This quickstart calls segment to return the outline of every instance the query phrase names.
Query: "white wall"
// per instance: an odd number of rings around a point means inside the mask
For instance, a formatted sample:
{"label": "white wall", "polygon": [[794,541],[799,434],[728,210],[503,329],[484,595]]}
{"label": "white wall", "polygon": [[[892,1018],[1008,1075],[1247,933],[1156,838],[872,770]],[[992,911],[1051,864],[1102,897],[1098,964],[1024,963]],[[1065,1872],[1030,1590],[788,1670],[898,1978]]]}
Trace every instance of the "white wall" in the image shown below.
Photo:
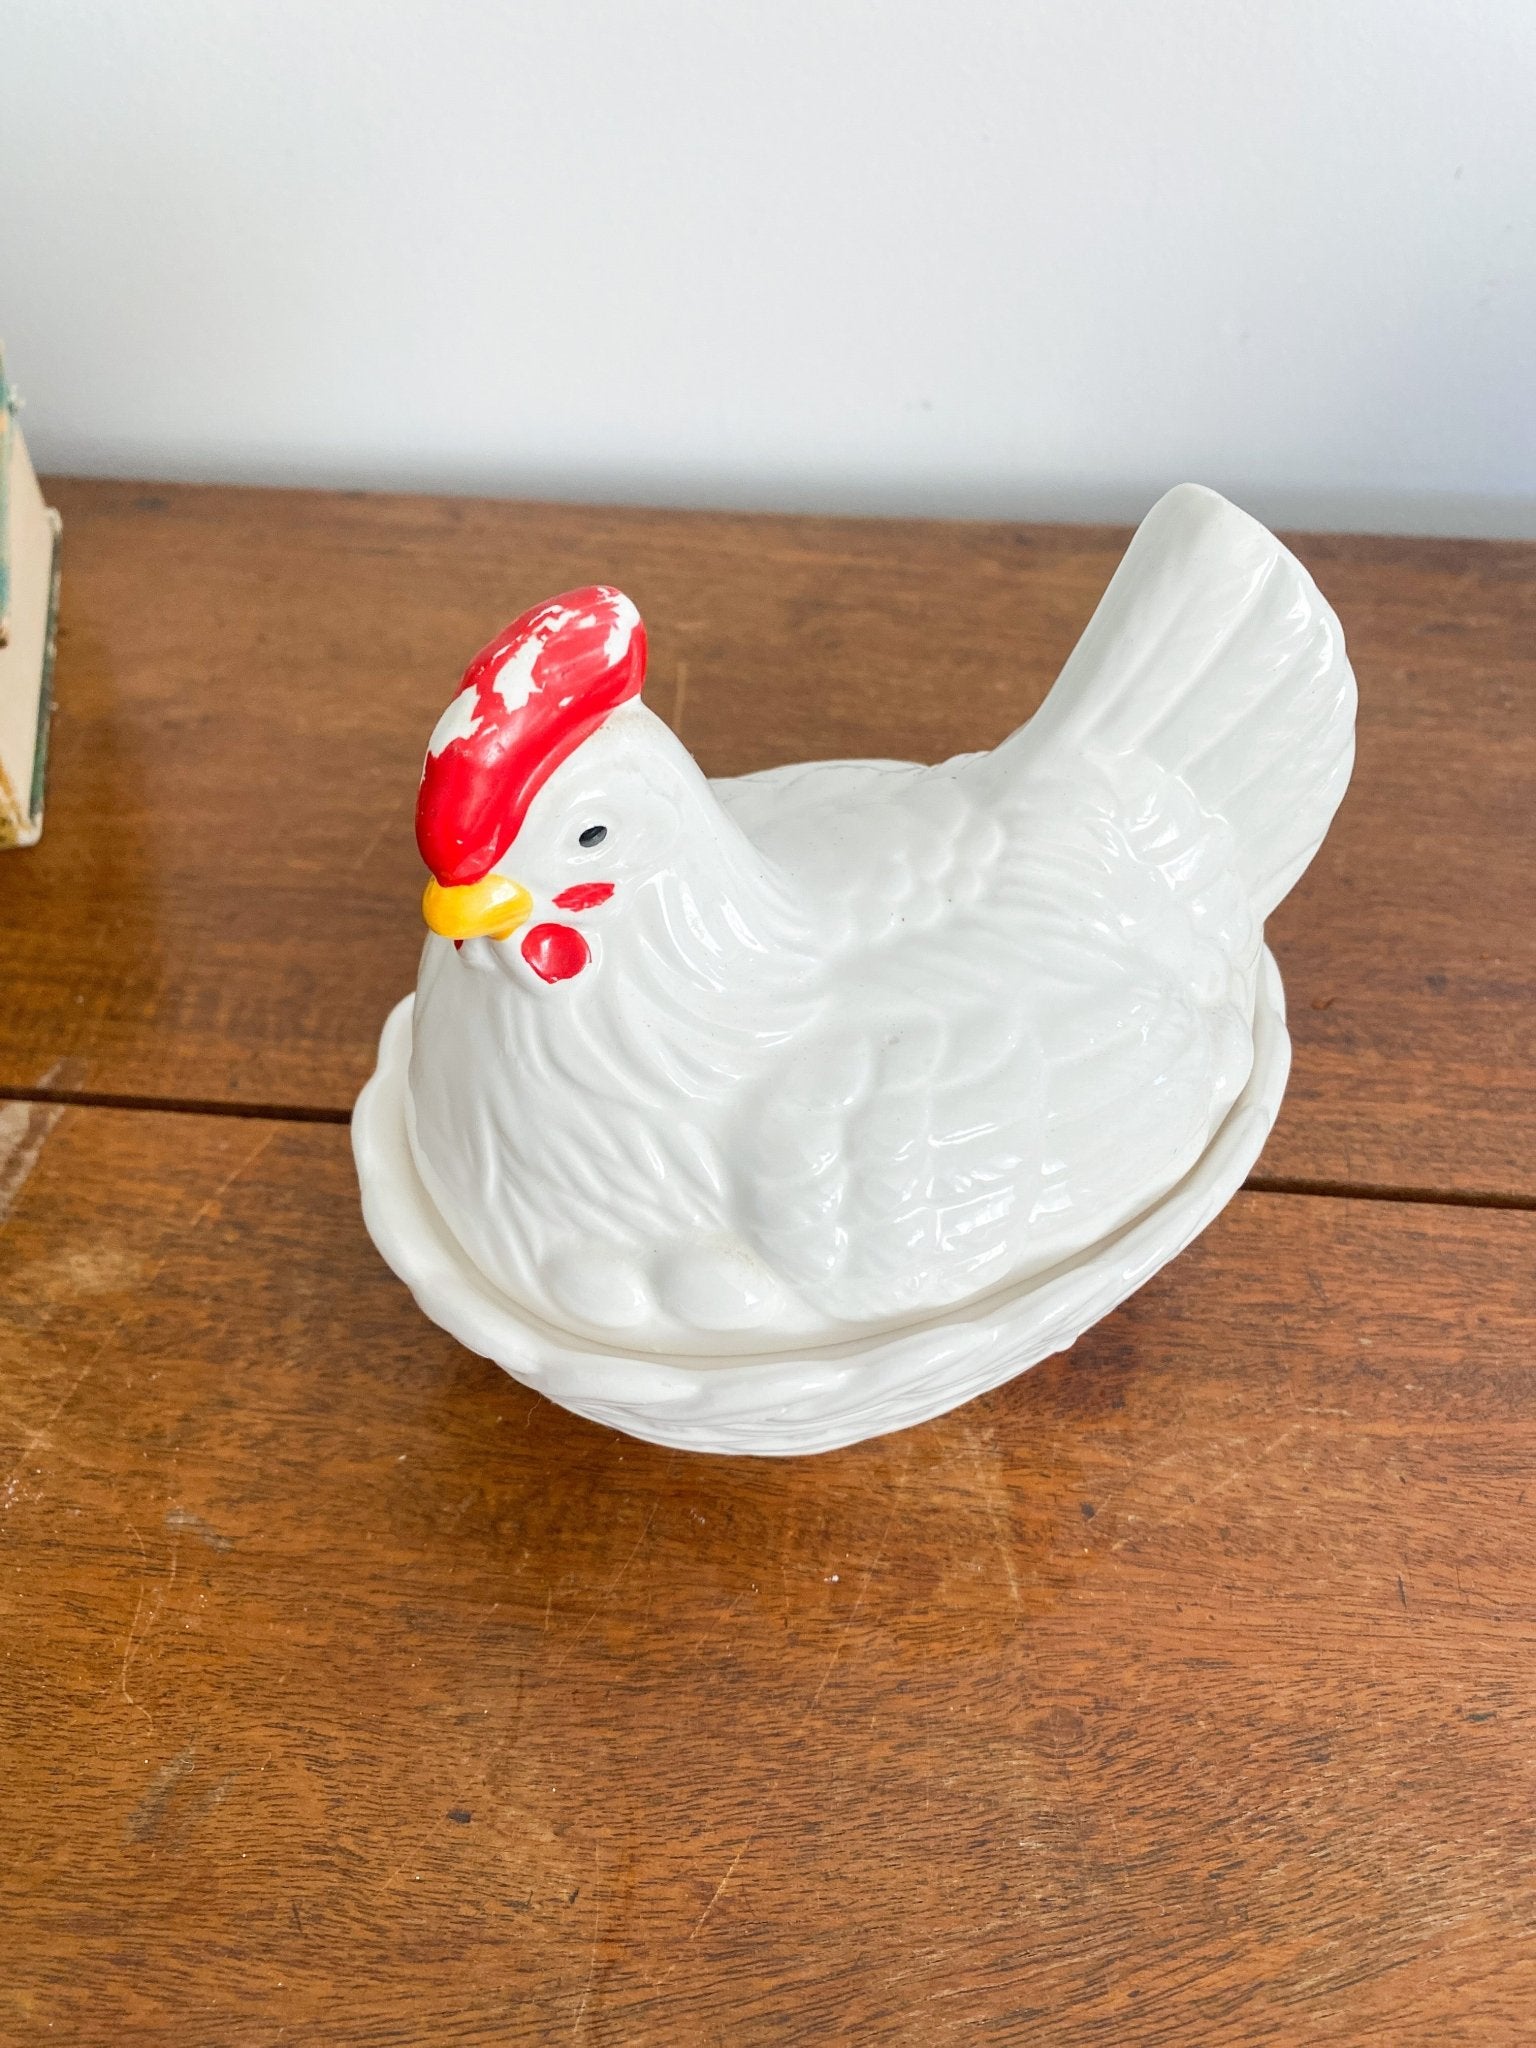
{"label": "white wall", "polygon": [[57,469],[171,477],[320,481],[681,503],[1079,517],[1135,515],[1173,479],[1211,481],[1277,523],[1536,535],[1536,0],[119,0],[8,0],[0,50],[0,319],[40,460]]}

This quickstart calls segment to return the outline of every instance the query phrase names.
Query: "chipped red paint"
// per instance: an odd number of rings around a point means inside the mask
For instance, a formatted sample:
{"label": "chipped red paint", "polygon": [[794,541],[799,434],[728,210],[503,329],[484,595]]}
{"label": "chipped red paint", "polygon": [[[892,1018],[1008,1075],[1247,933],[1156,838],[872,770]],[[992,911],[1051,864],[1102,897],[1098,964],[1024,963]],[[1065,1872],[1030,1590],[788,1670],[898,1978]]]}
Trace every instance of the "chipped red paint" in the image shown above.
{"label": "chipped red paint", "polygon": [[608,901],[614,893],[614,884],[606,882],[590,882],[574,885],[559,893],[553,900],[556,907],[568,911],[579,911],[594,908]]}
{"label": "chipped red paint", "polygon": [[574,977],[588,964],[591,949],[580,933],[570,926],[548,923],[536,926],[525,935],[521,948],[523,956],[535,973],[547,982],[554,983]]}
{"label": "chipped red paint", "polygon": [[632,603],[614,588],[590,585],[547,601],[520,615],[473,659],[433,738],[423,768],[416,813],[417,844],[434,877],[445,887],[482,880],[515,839],[531,802],[551,773],[618,705],[640,694],[647,648],[644,627]]}

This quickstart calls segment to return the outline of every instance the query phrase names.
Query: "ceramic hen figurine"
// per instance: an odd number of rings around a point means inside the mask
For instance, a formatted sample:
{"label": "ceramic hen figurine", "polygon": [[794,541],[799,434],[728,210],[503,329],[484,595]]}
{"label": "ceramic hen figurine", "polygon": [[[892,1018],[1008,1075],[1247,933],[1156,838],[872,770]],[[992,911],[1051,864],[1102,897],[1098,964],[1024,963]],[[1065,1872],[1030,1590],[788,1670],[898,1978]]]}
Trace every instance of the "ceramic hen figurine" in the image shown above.
{"label": "ceramic hen figurine", "polygon": [[[715,1441],[727,1412],[729,1446],[780,1449],[891,1425],[880,1361],[931,1358],[917,1408],[930,1413],[984,1384],[1030,1361],[1009,1344],[1071,1276],[1122,1270],[1127,1241],[1161,1218],[1159,1264],[1211,1191],[1200,1175],[1255,1080],[1255,1032],[1269,1028],[1261,1143],[1284,1077],[1277,989],[1264,986],[1263,923],[1316,853],[1351,772],[1355,697],[1338,623],[1301,566],[1262,528],[1212,493],[1185,485],[1153,509],[1043,708],[996,750],[939,764],[829,762],[712,784],[641,698],[646,638],[635,607],[615,589],[585,588],[527,611],[476,657],[429,741],[417,813],[429,936],[412,1014],[394,1021],[388,1134],[378,1100],[359,1106],[359,1156],[374,1234],[434,1315],[571,1404],[671,1441]],[[792,1417],[818,1416],[818,1370],[850,1419],[808,1434]],[[576,1397],[549,1361],[574,1361]]]}

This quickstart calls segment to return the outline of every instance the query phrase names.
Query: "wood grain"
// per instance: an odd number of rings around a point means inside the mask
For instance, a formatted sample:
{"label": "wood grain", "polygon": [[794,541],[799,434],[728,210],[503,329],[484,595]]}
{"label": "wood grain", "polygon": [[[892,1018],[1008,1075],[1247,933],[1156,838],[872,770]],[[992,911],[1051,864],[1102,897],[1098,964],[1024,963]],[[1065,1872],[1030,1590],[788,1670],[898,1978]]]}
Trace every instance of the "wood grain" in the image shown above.
{"label": "wood grain", "polygon": [[[638,599],[653,628],[652,700],[716,774],[817,754],[904,753],[926,758],[995,741],[1037,704],[1106,582],[1126,536],[1112,530],[763,518],[511,505],[476,501],[57,483],[68,531],[55,770],[43,844],[0,865],[0,936],[9,980],[0,1013],[0,1086],[344,1113],[370,1066],[381,1018],[415,973],[418,877],[409,816],[424,737],[470,650],[528,600],[585,579],[618,580]],[[1298,1051],[1290,1094],[1262,1172],[1314,1183],[1536,1197],[1536,1011],[1528,873],[1536,772],[1536,547],[1508,544],[1316,538],[1301,549],[1344,618],[1362,687],[1357,781],[1323,856],[1274,923]]]}
{"label": "wood grain", "polygon": [[1526,2043],[1535,2009],[1536,1385],[1530,1349],[1536,1216],[1459,1208],[1245,1194],[1195,1247],[1068,1357],[925,1429],[822,1458],[781,1463],[681,1458],[579,1424],[460,1350],[420,1318],[363,1239],[342,1129],[19,1103],[0,1109],[0,1541],[0,1952],[0,2040],[10,2043],[666,2044],[815,2042],[1085,2044]]}

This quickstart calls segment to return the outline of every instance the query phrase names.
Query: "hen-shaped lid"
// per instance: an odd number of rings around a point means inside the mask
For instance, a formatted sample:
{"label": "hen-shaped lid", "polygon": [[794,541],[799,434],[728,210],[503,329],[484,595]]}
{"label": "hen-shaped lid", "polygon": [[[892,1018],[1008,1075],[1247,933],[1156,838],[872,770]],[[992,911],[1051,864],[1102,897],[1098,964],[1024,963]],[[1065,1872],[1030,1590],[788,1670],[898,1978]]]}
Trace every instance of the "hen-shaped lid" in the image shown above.
{"label": "hen-shaped lid", "polygon": [[620,704],[641,693],[647,649],[644,628],[635,605],[616,588],[591,585],[565,593],[523,612],[474,657],[429,742],[417,801],[416,830],[421,856],[440,884],[450,886],[482,880],[515,839],[534,796],[561,762]]}

